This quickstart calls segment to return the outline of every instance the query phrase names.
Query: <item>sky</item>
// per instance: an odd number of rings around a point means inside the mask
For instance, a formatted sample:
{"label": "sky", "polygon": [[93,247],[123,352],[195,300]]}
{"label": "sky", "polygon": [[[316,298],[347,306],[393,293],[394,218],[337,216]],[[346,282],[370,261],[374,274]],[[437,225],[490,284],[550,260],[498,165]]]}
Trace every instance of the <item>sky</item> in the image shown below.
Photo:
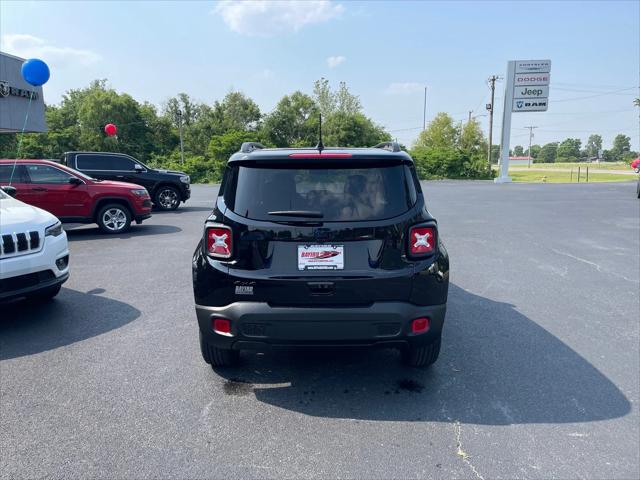
{"label": "sky", "polygon": [[[51,67],[51,78],[43,90],[46,103],[58,103],[66,90],[87,86],[92,79],[105,78],[117,90],[161,106],[166,99],[182,91],[207,104],[220,99],[233,88],[255,99],[263,112],[271,111],[282,96],[298,90],[311,94],[314,80],[325,77],[335,86],[343,80],[361,100],[366,114],[385,127],[400,142],[410,146],[422,128],[424,91],[427,86],[427,121],[440,111],[450,113],[456,121],[466,121],[470,109],[487,131],[488,127],[485,105],[489,100],[488,76],[505,76],[508,60],[548,59],[552,60],[549,111],[512,114],[511,146],[529,144],[528,125],[537,126],[533,143],[542,144],[570,137],[585,141],[592,132],[602,134],[607,149],[618,132],[631,136],[633,149],[639,150],[640,110],[632,105],[640,86],[640,1],[526,2],[522,1],[474,2],[370,2],[315,0],[283,2],[235,1],[207,2],[35,2],[0,0],[0,51],[27,58],[43,58]],[[494,143],[500,143],[504,81],[497,82],[494,121]]]}

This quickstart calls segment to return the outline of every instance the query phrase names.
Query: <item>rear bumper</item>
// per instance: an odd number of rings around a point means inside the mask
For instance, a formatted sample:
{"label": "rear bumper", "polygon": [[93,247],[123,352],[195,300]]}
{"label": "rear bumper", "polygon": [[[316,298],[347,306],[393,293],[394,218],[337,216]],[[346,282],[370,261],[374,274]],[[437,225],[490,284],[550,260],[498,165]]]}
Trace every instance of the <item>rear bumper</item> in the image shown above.
{"label": "rear bumper", "polygon": [[[200,329],[207,342],[219,348],[238,350],[242,349],[267,350],[273,347],[314,346],[416,346],[429,344],[440,337],[446,311],[446,304],[433,306],[419,306],[403,302],[379,302],[366,307],[307,308],[301,307],[272,307],[266,303],[256,302],[237,302],[223,307],[195,306]],[[212,318],[223,317],[231,321],[231,336],[216,334],[212,328]],[[411,333],[411,320],[427,316],[430,320],[430,327],[427,332],[417,335]]]}

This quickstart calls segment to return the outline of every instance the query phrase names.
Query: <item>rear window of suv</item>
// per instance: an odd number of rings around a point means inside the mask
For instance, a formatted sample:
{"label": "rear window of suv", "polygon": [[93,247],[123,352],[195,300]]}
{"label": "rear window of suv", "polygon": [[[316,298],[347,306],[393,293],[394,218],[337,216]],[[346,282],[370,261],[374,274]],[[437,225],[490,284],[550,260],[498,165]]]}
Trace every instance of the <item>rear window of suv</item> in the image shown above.
{"label": "rear window of suv", "polygon": [[416,190],[409,168],[404,165],[361,168],[338,167],[324,168],[320,167],[268,168],[249,166],[232,167],[231,177],[224,191],[231,190],[232,194],[225,194],[225,202],[235,213],[250,219],[271,221],[287,217],[280,216],[275,217],[268,212],[281,211],[306,211],[321,212],[323,221],[358,221],[379,220],[397,216],[409,210],[416,203]]}

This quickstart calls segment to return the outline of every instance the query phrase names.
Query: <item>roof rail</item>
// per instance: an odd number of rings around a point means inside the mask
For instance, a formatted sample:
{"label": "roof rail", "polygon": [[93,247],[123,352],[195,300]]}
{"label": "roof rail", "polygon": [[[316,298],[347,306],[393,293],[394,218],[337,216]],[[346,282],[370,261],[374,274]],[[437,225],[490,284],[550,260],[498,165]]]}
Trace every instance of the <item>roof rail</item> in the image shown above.
{"label": "roof rail", "polygon": [[374,146],[373,148],[378,148],[387,150],[393,152],[398,152],[402,151],[400,146],[397,142],[393,141],[390,141],[386,142],[380,143]]}
{"label": "roof rail", "polygon": [[240,149],[240,152],[245,153],[250,153],[258,149],[265,149],[264,145],[258,142],[243,142]]}

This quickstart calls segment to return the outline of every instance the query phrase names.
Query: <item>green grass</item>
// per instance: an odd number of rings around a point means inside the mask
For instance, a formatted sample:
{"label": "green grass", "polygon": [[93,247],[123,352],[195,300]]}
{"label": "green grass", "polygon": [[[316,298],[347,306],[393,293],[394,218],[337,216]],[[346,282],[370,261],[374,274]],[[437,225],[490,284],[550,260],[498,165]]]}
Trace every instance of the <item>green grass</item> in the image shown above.
{"label": "green grass", "polygon": [[[532,163],[531,168],[558,169],[569,169],[574,168],[575,171],[579,166],[583,170],[588,166],[590,172],[593,170],[631,170],[630,166],[630,162],[607,162],[595,163],[563,162],[558,163]],[[510,168],[527,168],[527,166],[518,166]]]}
{"label": "green grass", "polygon": [[[574,171],[572,177],[570,172],[558,172],[551,169],[547,171],[529,171],[525,169],[509,169],[509,175],[514,182],[549,183],[562,183],[577,182],[577,171]],[[589,177],[589,182],[609,182],[632,181],[638,180],[635,175],[627,175],[608,173],[593,173],[590,168]],[[586,175],[584,171],[581,171],[580,182],[586,182]]]}

